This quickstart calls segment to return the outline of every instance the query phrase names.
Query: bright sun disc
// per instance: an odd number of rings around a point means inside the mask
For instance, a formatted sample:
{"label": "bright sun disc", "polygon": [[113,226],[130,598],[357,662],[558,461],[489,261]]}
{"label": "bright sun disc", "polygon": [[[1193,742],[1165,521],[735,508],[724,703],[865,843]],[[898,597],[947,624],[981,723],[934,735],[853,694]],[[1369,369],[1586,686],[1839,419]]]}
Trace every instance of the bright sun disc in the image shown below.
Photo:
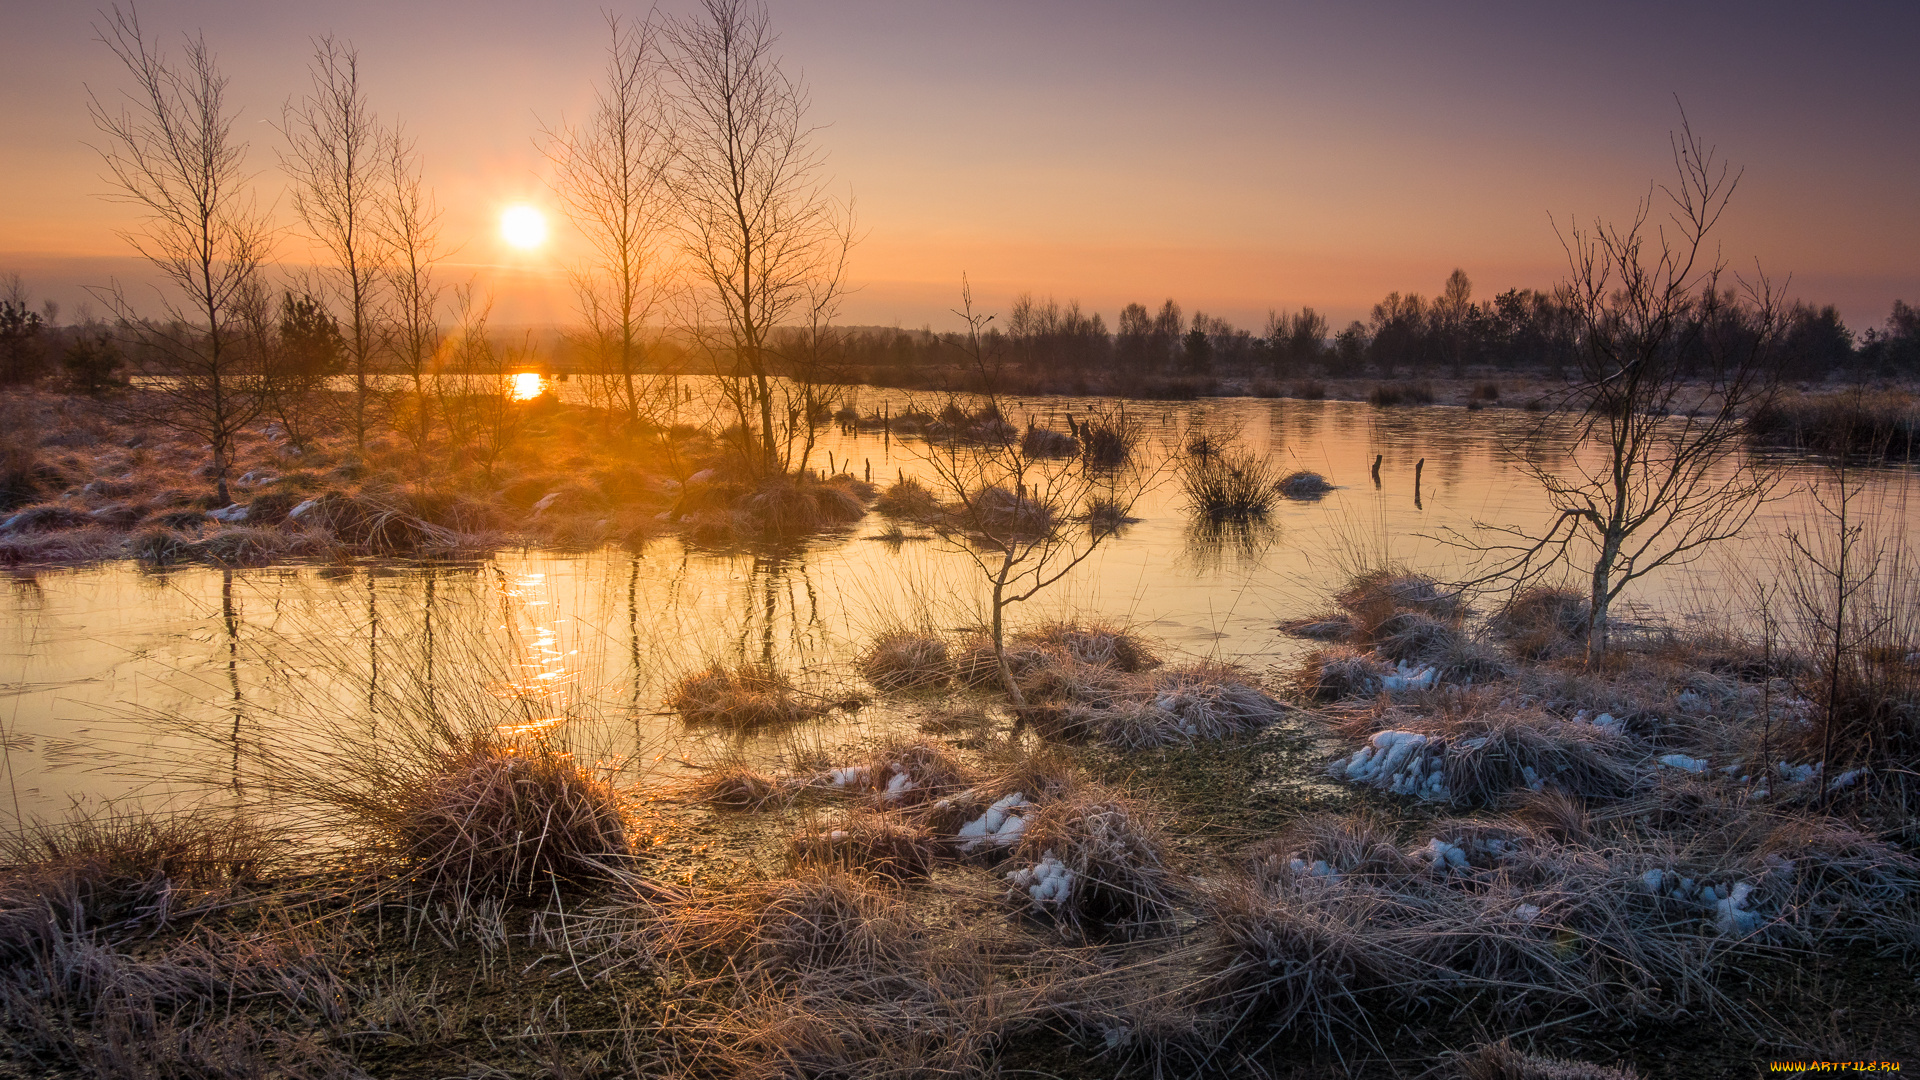
{"label": "bright sun disc", "polygon": [[544,216],[534,207],[522,205],[507,208],[502,214],[500,221],[501,236],[509,245],[524,250],[537,248],[546,241],[548,230]]}

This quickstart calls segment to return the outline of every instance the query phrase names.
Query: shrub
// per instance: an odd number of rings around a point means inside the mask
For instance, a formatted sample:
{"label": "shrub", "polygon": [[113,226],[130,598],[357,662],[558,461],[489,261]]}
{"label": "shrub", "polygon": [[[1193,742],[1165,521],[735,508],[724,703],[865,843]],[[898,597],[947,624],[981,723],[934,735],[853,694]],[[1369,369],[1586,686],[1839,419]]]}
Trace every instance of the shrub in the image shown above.
{"label": "shrub", "polygon": [[1470,401],[1494,402],[1500,400],[1501,392],[1498,384],[1490,381],[1483,381],[1476,384],[1471,391]]}
{"label": "shrub", "polygon": [[1327,388],[1325,384],[1316,380],[1307,380],[1295,384],[1291,396],[1303,400],[1323,400],[1327,395]]}

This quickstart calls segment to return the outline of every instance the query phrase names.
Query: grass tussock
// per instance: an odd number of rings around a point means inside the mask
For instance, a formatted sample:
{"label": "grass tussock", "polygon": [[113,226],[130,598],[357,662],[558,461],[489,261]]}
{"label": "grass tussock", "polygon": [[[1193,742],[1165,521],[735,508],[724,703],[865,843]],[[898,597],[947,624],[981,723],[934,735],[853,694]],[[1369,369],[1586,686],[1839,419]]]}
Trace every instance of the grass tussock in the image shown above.
{"label": "grass tussock", "polygon": [[1145,437],[1145,429],[1137,417],[1129,417],[1123,406],[1108,410],[1096,410],[1085,419],[1077,422],[1077,432],[1082,445],[1082,459],[1089,464],[1104,467],[1118,467],[1128,463]]}
{"label": "grass tussock", "polygon": [[1333,485],[1320,474],[1305,470],[1298,470],[1281,477],[1276,484],[1276,488],[1283,497],[1294,500],[1306,501],[1317,500],[1333,490]]}
{"label": "grass tussock", "polygon": [[1077,457],[1081,452],[1081,442],[1072,435],[1046,428],[1030,426],[1026,430],[1021,443],[1021,453],[1029,459],[1060,459]]}
{"label": "grass tussock", "polygon": [[1372,653],[1345,646],[1336,646],[1314,651],[1305,657],[1294,677],[1294,684],[1298,692],[1313,700],[1327,702],[1374,696],[1380,692],[1384,679],[1395,670]]}
{"label": "grass tussock", "polygon": [[1270,461],[1245,451],[1228,450],[1189,455],[1180,461],[1179,478],[1189,511],[1210,521],[1237,521],[1263,519],[1270,513],[1280,494],[1281,473]]}
{"label": "grass tussock", "polygon": [[736,761],[719,764],[706,769],[701,776],[685,786],[685,796],[691,800],[722,810],[734,812],[758,812],[786,798],[789,793],[778,779],[753,768],[745,763]]}
{"label": "grass tussock", "polygon": [[0,840],[0,956],[19,961],[47,949],[65,932],[94,932],[106,926],[159,928],[208,899],[223,897],[236,887],[258,882],[281,866],[282,846],[257,824],[245,818],[208,814],[152,814],[121,811],[78,813],[61,822],[26,825]]}
{"label": "grass tussock", "polygon": [[803,698],[790,679],[780,672],[753,664],[729,665],[716,661],[707,668],[685,676],[676,683],[666,703],[686,724],[711,725],[743,730],[807,719],[825,713],[824,707]]}
{"label": "grass tussock", "polygon": [[576,762],[572,755],[541,746],[522,746],[490,740],[478,740],[449,752],[437,767],[396,792],[395,802],[375,821],[378,829],[429,892],[501,896],[585,885],[606,878],[608,867],[633,854],[621,800],[612,785]]}
{"label": "grass tussock", "polygon": [[1582,645],[1587,629],[1589,603],[1586,597],[1569,588],[1553,586],[1530,586],[1515,593],[1489,618],[1489,628],[1507,642],[1509,648],[1522,659],[1543,660],[1571,654]]}
{"label": "grass tussock", "polygon": [[857,661],[862,675],[876,688],[885,691],[937,689],[947,686],[954,678],[954,667],[949,645],[943,637],[931,633],[897,628],[879,635]]}
{"label": "grass tussock", "polygon": [[803,536],[859,521],[866,513],[866,501],[873,497],[872,487],[845,474],[820,481],[806,473],[793,477],[770,480],[738,500],[735,507],[757,533],[769,538],[789,538]]}
{"label": "grass tussock", "polygon": [[1013,859],[1026,867],[1009,872],[1010,900],[1077,930],[1131,937],[1145,936],[1167,929],[1175,913],[1175,887],[1165,845],[1143,805],[1099,784],[1083,783],[1043,803],[1024,829]]}
{"label": "grass tussock", "polygon": [[908,477],[899,479],[880,493],[874,505],[876,511],[887,517],[914,522],[931,521],[940,515],[940,506],[936,496],[917,479]]}
{"label": "grass tussock", "polygon": [[1398,568],[1384,567],[1362,571],[1349,580],[1335,595],[1335,602],[1354,615],[1367,634],[1382,620],[1396,611],[1414,611],[1440,619],[1451,620],[1466,614],[1465,598],[1457,592],[1445,588],[1431,577]]}
{"label": "grass tussock", "polygon": [[925,828],[876,811],[857,811],[840,820],[805,828],[789,840],[787,851],[789,865],[796,868],[806,866],[830,866],[898,880],[924,878],[931,872],[943,852],[943,845]]}
{"label": "grass tussock", "polygon": [[1013,636],[1016,643],[1062,654],[1078,663],[1093,665],[1128,673],[1138,673],[1158,666],[1161,661],[1147,641],[1122,625],[1097,621],[1049,621],[1019,632]]}

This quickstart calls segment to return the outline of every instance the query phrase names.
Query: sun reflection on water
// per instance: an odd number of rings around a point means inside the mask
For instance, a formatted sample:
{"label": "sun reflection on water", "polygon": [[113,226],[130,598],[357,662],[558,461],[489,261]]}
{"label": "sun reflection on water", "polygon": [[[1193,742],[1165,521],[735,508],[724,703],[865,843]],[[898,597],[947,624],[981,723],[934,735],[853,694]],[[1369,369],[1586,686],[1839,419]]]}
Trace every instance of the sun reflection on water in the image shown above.
{"label": "sun reflection on water", "polygon": [[538,372],[520,372],[512,376],[511,398],[515,401],[528,401],[540,396],[546,390],[546,379]]}

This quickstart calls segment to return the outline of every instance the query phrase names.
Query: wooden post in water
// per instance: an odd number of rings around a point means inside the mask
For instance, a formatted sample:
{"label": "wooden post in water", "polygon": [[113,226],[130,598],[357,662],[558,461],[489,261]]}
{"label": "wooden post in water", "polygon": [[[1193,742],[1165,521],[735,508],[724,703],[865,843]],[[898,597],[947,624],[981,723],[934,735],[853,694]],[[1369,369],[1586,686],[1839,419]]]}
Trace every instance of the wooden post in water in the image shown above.
{"label": "wooden post in water", "polygon": [[1377,490],[1381,487],[1380,471],[1383,458],[1383,454],[1376,454],[1376,458],[1371,469],[1371,475],[1373,483]]}
{"label": "wooden post in water", "polygon": [[1416,508],[1421,508],[1421,478],[1424,466],[1424,458],[1418,460],[1416,464],[1415,497]]}
{"label": "wooden post in water", "polygon": [[871,458],[864,459],[865,467],[865,482],[871,485],[872,479],[872,473]]}

